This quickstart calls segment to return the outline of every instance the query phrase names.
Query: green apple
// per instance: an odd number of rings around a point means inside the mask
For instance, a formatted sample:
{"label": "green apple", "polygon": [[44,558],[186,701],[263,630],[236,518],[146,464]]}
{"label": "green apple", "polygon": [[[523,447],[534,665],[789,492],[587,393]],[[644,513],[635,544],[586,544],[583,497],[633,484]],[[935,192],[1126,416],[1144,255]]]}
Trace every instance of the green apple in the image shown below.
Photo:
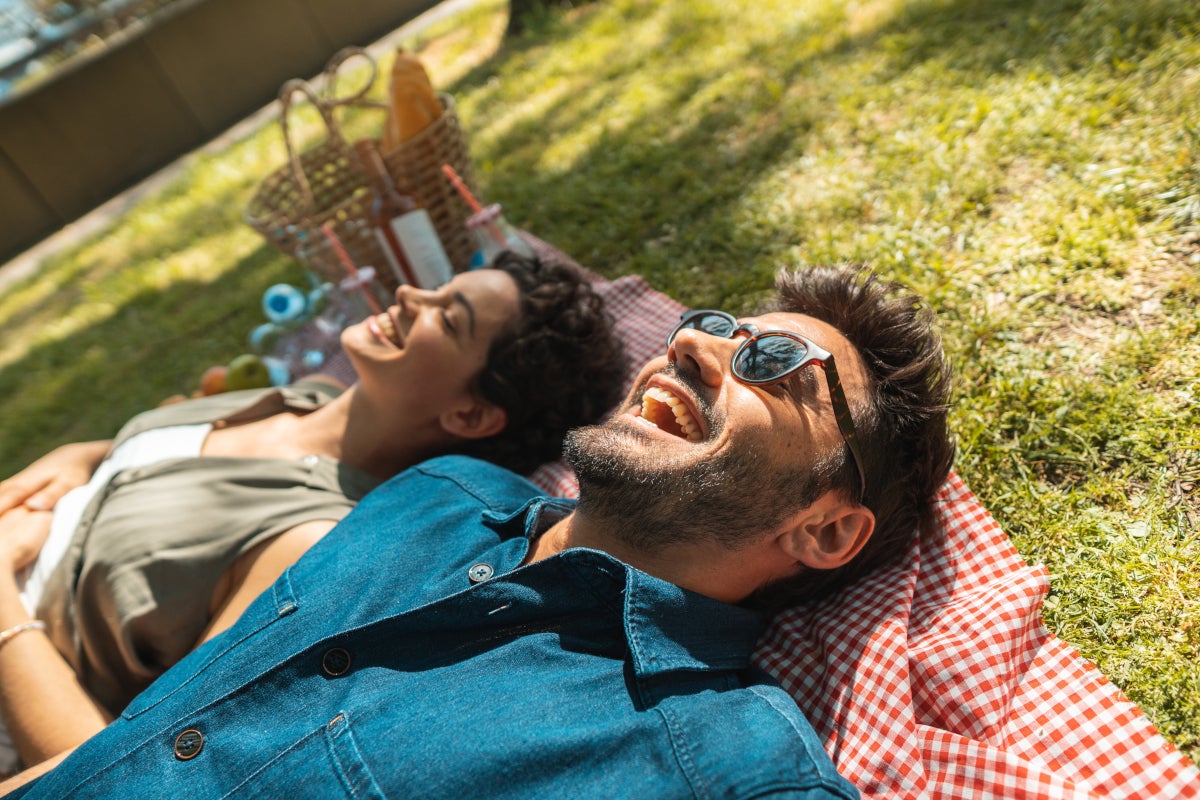
{"label": "green apple", "polygon": [[235,391],[248,389],[271,387],[271,379],[269,370],[261,358],[252,354],[243,354],[232,360],[228,367],[225,383],[227,391]]}

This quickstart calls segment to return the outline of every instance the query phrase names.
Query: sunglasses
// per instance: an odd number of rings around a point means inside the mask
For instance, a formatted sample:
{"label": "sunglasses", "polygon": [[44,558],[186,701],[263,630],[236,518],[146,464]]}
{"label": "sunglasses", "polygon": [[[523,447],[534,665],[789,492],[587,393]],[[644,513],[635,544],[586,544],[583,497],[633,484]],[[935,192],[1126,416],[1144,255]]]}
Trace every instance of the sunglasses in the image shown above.
{"label": "sunglasses", "polygon": [[852,458],[860,480],[860,498],[866,495],[865,472],[851,413],[832,354],[807,338],[791,332],[780,330],[760,331],[751,323],[740,324],[731,314],[716,310],[696,310],[685,313],[667,339],[668,348],[682,329],[693,329],[722,338],[731,338],[743,331],[749,334],[732,355],[731,367],[736,380],[749,385],[769,385],[785,380],[794,373],[812,364],[820,365],[825,373],[830,398],[839,430]]}

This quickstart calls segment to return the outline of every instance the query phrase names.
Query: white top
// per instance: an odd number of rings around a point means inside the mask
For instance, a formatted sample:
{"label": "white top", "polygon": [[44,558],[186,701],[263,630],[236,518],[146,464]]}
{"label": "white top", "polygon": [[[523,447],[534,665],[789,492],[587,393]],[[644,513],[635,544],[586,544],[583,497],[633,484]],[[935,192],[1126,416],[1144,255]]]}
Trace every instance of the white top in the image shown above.
{"label": "white top", "polygon": [[210,422],[149,429],[127,439],[98,466],[88,483],[73,490],[62,497],[55,506],[50,533],[36,560],[18,579],[21,600],[30,614],[34,614],[47,580],[67,549],[84,512],[96,494],[104,488],[115,474],[125,469],[145,466],[173,458],[199,457],[204,442],[212,427]]}

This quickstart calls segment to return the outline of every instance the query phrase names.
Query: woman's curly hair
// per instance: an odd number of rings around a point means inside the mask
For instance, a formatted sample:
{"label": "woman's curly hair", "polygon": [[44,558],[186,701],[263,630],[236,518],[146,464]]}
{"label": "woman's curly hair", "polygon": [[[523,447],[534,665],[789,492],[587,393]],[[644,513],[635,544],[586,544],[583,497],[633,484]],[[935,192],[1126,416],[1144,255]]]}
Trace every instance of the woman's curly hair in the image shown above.
{"label": "woman's curly hair", "polygon": [[495,436],[466,443],[461,452],[498,464],[519,473],[528,474],[541,464],[560,458],[564,436],[569,429],[599,421],[619,400],[626,366],[623,347],[614,330],[614,320],[581,269],[564,263],[505,252],[490,266],[505,272],[515,280],[520,294],[520,316],[496,337],[490,348],[486,364],[475,379],[473,389],[482,398],[502,408],[507,414],[507,426]]}

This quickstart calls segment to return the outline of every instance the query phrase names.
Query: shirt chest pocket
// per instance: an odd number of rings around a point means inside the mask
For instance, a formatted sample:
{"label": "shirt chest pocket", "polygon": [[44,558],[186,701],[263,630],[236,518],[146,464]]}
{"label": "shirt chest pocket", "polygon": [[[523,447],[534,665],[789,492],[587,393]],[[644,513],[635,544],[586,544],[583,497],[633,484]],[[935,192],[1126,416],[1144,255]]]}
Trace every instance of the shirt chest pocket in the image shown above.
{"label": "shirt chest pocket", "polygon": [[[340,713],[321,729],[313,732],[260,766],[251,763],[236,765],[239,771],[246,771],[248,776],[223,796],[228,798],[287,797],[319,796],[330,798],[343,796],[360,800],[383,800],[386,796],[361,755],[348,714]],[[218,747],[214,747],[211,756],[213,762],[210,769],[220,774],[227,768]]]}
{"label": "shirt chest pocket", "polygon": [[[189,795],[228,798],[288,798],[311,797],[369,800],[386,798],[362,755],[351,724],[351,715],[340,711],[329,722],[312,727],[281,725],[253,736],[210,717],[179,724],[153,737],[117,761],[75,784],[79,774],[51,775],[66,782],[51,786],[47,796],[110,797],[113,787],[122,787],[119,795],[134,797]],[[91,752],[83,764],[104,764],[103,753]],[[65,786],[75,786],[70,792],[61,792]]]}

